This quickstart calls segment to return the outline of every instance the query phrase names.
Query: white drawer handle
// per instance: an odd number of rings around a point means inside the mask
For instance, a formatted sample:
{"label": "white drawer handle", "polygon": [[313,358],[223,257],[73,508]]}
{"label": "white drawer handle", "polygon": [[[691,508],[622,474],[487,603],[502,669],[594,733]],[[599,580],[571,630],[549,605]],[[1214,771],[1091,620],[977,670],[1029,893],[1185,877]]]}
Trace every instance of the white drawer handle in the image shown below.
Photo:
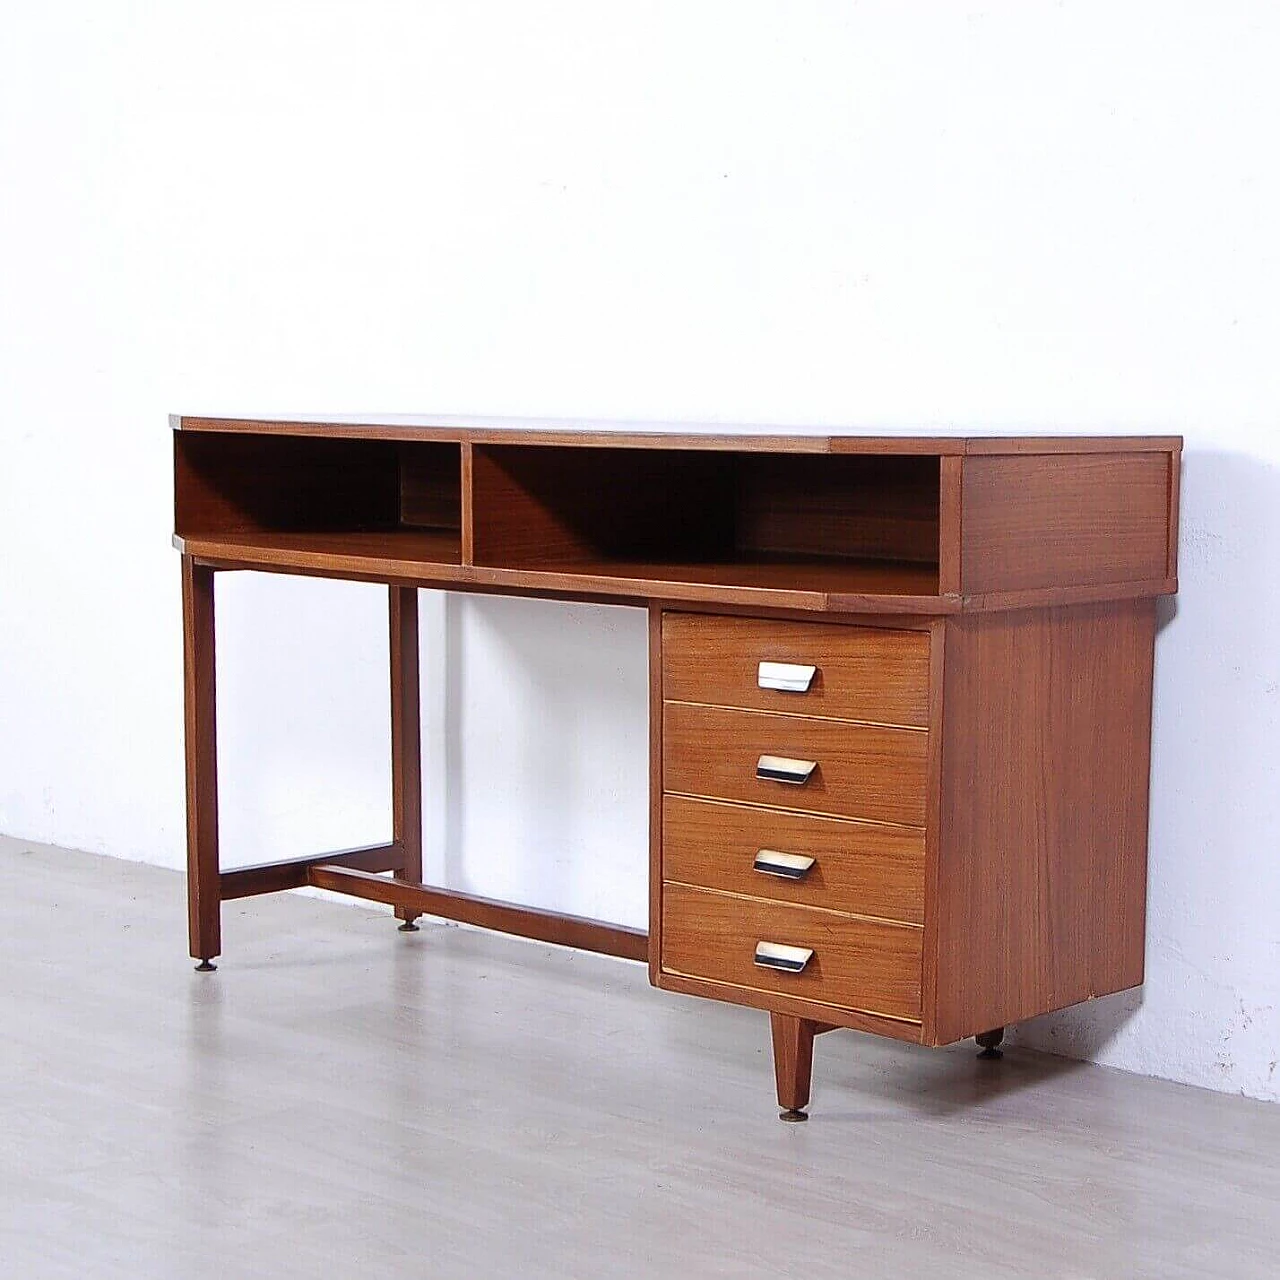
{"label": "white drawer handle", "polygon": [[757,779],[776,781],[793,785],[805,785],[817,767],[817,762],[789,758],[765,754],[759,756],[756,769]]}
{"label": "white drawer handle", "polygon": [[792,973],[802,972],[814,955],[811,949],[760,941],[756,946],[754,962],[756,966]]}
{"label": "white drawer handle", "polygon": [[798,880],[804,878],[816,863],[816,859],[812,856],[798,855],[767,849],[759,849],[756,854],[754,862],[754,871],[789,879]]}
{"label": "white drawer handle", "polygon": [[761,661],[758,665],[758,688],[802,693],[808,691],[817,672],[817,666]]}

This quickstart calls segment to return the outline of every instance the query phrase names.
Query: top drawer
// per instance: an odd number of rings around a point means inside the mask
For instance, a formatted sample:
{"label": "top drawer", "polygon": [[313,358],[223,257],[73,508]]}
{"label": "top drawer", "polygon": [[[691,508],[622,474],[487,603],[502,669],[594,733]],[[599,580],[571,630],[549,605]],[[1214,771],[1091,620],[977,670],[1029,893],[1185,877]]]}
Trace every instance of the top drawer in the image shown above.
{"label": "top drawer", "polygon": [[[929,633],[816,623],[670,613],[663,613],[663,698],[670,700],[916,727],[928,727]],[[761,672],[762,662],[815,668],[806,688],[791,691],[768,687],[775,675],[800,677],[790,682],[803,685],[807,672]]]}

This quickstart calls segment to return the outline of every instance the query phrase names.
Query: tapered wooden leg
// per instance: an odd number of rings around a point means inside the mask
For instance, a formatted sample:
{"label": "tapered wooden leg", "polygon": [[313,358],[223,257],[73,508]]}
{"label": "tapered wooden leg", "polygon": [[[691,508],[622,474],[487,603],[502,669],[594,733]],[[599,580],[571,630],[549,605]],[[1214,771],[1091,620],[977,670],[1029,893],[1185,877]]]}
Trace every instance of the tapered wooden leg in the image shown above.
{"label": "tapered wooden leg", "polygon": [[817,1022],[777,1013],[770,1013],[778,1105],[782,1108],[781,1119],[792,1122],[808,1120],[804,1109],[809,1103],[811,1085],[813,1040],[819,1026]]}
{"label": "tapered wooden leg", "polygon": [[[392,586],[389,590],[391,718],[393,807],[393,841],[404,849],[404,866],[394,874],[397,879],[417,883],[422,882],[421,736],[417,588]],[[403,922],[402,931],[415,931],[417,914],[409,908],[397,907],[396,914]]]}
{"label": "tapered wooden leg", "polygon": [[184,645],[185,763],[187,809],[187,883],[190,956],[199,960],[198,970],[212,971],[212,959],[220,954],[220,904],[217,793],[214,570],[197,564],[185,554],[181,562]]}

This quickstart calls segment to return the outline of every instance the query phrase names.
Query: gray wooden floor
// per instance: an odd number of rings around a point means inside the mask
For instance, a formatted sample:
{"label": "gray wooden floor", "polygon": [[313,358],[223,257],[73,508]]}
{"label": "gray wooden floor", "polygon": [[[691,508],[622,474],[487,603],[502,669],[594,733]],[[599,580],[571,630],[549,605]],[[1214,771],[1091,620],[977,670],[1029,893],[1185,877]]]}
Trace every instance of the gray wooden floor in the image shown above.
{"label": "gray wooden floor", "polygon": [[775,1119],[764,1015],[651,991],[641,967],[440,926],[401,936],[388,915],[287,895],[228,905],[221,971],[197,976],[186,959],[182,878],[172,872],[0,839],[0,1276],[238,1280],[242,1277],[923,1277],[1280,1277],[1280,1109],[1015,1050],[1002,1064],[977,1063],[970,1047],[930,1052],[843,1032],[819,1040],[812,1122],[790,1127]]}

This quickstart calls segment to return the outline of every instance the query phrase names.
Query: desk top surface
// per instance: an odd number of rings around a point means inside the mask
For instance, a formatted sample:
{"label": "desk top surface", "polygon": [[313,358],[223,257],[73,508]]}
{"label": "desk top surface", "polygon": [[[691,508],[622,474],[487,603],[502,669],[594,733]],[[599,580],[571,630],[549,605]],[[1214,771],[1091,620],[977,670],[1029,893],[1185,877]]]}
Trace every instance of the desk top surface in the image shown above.
{"label": "desk top surface", "polygon": [[285,435],[319,435],[348,438],[586,447],[645,448],[806,453],[912,453],[938,455],[1161,452],[1179,451],[1183,445],[1181,436],[1121,435],[1014,435],[946,430],[925,433],[903,427],[873,432],[815,431],[782,424],[706,424],[398,414],[275,415],[269,418],[225,418],[173,415],[169,421],[174,430]]}

